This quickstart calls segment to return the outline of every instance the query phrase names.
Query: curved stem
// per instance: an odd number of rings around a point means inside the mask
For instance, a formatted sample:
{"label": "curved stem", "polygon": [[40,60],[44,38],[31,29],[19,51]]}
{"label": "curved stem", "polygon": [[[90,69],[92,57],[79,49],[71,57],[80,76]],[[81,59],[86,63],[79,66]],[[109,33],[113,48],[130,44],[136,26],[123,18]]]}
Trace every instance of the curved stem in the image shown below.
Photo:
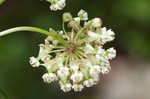
{"label": "curved stem", "polygon": [[36,27],[22,26],[21,27],[17,27],[13,28],[0,32],[0,37],[4,36],[8,34],[10,34],[14,32],[25,31],[38,32],[44,34],[45,34],[52,37],[52,38],[57,40],[61,43],[68,48],[71,48],[71,45],[60,36],[60,35],[52,33],[42,29]]}

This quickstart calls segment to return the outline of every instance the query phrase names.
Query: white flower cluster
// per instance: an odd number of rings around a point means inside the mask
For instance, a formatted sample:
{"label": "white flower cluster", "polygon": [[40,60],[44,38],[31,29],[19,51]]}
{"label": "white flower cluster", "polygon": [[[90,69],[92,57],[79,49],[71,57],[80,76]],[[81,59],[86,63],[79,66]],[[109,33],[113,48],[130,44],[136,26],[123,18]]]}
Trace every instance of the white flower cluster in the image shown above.
{"label": "white flower cluster", "polygon": [[[72,89],[75,91],[82,91],[84,87],[90,87],[98,83],[100,77],[98,76],[101,74],[107,74],[110,70],[111,69],[109,61],[114,58],[115,58],[116,54],[116,50],[114,48],[104,49],[103,46],[105,43],[114,40],[114,33],[112,30],[108,30],[104,27],[100,27],[102,26],[102,22],[100,18],[95,18],[87,22],[88,18],[88,14],[83,10],[82,10],[78,13],[78,17],[72,18],[72,15],[69,13],[65,13],[63,16],[64,21],[67,25],[73,31],[66,32],[65,30],[63,31],[56,31],[52,29],[50,29],[50,31],[59,35],[71,45],[71,48],[66,48],[66,47],[50,37],[45,38],[45,44],[40,44],[40,49],[39,54],[37,58],[31,57],[30,60],[30,64],[34,67],[43,66],[47,69],[47,73],[45,73],[42,77],[44,81],[44,82],[49,83],[56,81],[60,83],[59,84],[61,88],[64,92],[68,92]],[[81,21],[85,22],[84,23],[83,25]]]}
{"label": "white flower cluster", "polygon": [[65,6],[66,5],[65,1],[66,3],[66,0],[46,0],[51,3],[50,8],[52,11],[62,10]]}

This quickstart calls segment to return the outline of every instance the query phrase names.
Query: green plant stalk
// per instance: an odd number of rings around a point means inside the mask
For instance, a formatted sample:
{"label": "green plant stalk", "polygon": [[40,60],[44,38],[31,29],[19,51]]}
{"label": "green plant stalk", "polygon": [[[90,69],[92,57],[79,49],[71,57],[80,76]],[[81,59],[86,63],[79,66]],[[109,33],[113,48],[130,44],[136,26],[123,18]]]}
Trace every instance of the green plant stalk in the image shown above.
{"label": "green plant stalk", "polygon": [[14,33],[15,32],[24,31],[28,31],[41,33],[49,36],[52,37],[52,38],[57,40],[61,43],[68,48],[71,48],[71,45],[60,36],[60,35],[52,33],[42,29],[36,27],[22,26],[21,27],[17,27],[13,28],[0,32],[0,37],[4,36],[8,34]]}

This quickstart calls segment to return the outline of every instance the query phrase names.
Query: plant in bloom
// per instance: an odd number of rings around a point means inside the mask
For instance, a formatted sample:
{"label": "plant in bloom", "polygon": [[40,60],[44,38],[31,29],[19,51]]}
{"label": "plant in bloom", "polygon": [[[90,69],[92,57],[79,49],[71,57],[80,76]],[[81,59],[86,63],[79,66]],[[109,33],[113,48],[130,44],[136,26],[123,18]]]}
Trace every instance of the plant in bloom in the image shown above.
{"label": "plant in bloom", "polygon": [[[103,46],[108,42],[113,41],[115,37],[115,33],[110,29],[105,28],[107,27],[102,27],[102,20],[99,18],[94,18],[90,20],[88,20],[88,14],[84,10],[80,10],[76,17],[74,17],[69,13],[64,13],[63,16],[63,30],[57,31],[50,29],[49,32],[59,36],[71,46],[69,47],[68,47],[49,36],[45,39],[45,43],[39,45],[40,48],[39,53],[37,57],[30,57],[30,64],[34,67],[44,66],[45,67],[47,71],[42,77],[43,81],[47,83],[56,82],[60,85],[61,90],[65,92],[69,92],[69,91],[73,90],[77,92],[81,91],[86,87],[90,87],[97,84],[97,83],[100,79],[99,75],[102,74],[108,74],[111,69],[110,64],[110,60],[111,60],[116,57],[116,51],[113,47],[108,49],[104,49]],[[59,10],[65,6],[59,6],[62,4],[57,2],[62,2],[63,5],[65,1],[66,0],[46,0],[52,3],[51,8],[53,10]],[[65,28],[68,27],[70,31],[66,31]]]}
{"label": "plant in bloom", "polygon": [[66,5],[65,1],[66,3],[66,0],[45,0],[50,3],[51,3],[50,8],[52,11],[62,10],[65,6]]}

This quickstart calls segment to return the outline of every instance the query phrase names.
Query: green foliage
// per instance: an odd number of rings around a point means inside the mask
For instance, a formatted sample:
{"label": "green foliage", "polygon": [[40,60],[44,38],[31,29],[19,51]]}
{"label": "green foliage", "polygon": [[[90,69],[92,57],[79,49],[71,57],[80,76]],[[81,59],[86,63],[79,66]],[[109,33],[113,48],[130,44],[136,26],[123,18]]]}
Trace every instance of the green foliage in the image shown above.
{"label": "green foliage", "polygon": [[2,4],[4,1],[5,0],[0,0],[0,4]]}

